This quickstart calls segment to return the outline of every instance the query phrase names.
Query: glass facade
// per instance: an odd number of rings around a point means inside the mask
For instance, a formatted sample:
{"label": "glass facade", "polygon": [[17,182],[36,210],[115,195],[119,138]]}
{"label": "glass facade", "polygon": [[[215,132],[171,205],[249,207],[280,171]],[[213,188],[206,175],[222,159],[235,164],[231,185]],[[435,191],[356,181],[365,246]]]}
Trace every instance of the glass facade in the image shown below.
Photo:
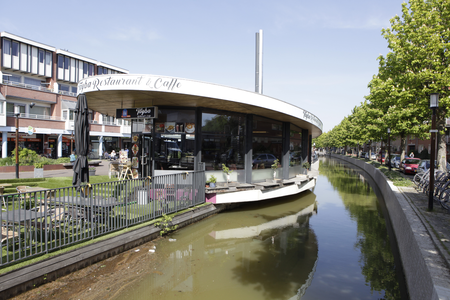
{"label": "glass facade", "polygon": [[[158,118],[154,124],[154,157],[156,170],[194,170],[195,131],[196,130],[195,117],[195,110],[171,109],[159,109],[158,114]],[[143,132],[150,131],[145,127]]]}
{"label": "glass facade", "polygon": [[[155,175],[161,175],[165,172],[194,170],[202,167],[194,164],[195,159],[204,164],[207,176],[214,175],[219,182],[228,180],[222,171],[222,165],[226,165],[229,169],[233,171],[229,180],[241,182],[257,182],[287,176],[291,178],[302,172],[302,148],[305,144],[303,129],[296,126],[267,118],[253,115],[252,119],[251,138],[246,135],[248,131],[246,127],[249,121],[249,115],[232,112],[211,109],[159,108],[157,119],[138,119],[132,121],[132,144],[129,148],[133,154],[128,158],[136,160],[140,172],[151,174],[143,171],[147,164],[147,159],[153,158],[152,168]],[[289,153],[289,160],[284,160],[287,164],[282,166],[283,154]],[[105,151],[111,150],[114,142],[109,146],[105,139]],[[246,156],[246,152],[251,148],[253,153],[253,157]],[[283,142],[283,131],[287,136],[290,141]],[[277,168],[272,171],[272,165],[278,160]],[[246,165],[253,170],[247,170]],[[118,123],[124,122],[119,118]]]}
{"label": "glass facade", "polygon": [[276,158],[281,162],[282,152],[282,122],[277,121],[257,116],[253,116],[253,126],[252,130],[253,136],[252,142],[253,148],[253,154],[252,169],[263,169],[270,168]]}
{"label": "glass facade", "polygon": [[224,163],[231,170],[244,169],[245,129],[246,116],[242,114],[209,110],[204,110],[202,114],[202,160],[205,164],[206,170],[221,170]]}

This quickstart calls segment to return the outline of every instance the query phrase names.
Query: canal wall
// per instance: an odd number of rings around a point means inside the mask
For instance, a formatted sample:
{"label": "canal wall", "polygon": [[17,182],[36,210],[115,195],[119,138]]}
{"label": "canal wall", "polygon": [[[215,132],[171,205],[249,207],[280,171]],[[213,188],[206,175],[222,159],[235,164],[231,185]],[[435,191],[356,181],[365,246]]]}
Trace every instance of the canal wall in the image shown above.
{"label": "canal wall", "polygon": [[[155,239],[159,237],[160,228],[152,224],[100,241],[95,242],[91,244],[66,253],[61,254],[7,273],[0,275],[0,300],[7,299],[31,289],[37,286],[54,280],[58,278],[133,248]],[[176,225],[180,228],[188,225],[233,207],[233,205],[215,205],[212,204],[190,209],[172,218],[172,224]]]}
{"label": "canal wall", "polygon": [[405,276],[409,296],[411,300],[419,300],[428,299],[433,300],[444,299],[448,299],[449,292],[447,288],[439,285],[439,279],[435,269],[433,255],[439,255],[439,251],[430,251],[430,244],[433,244],[427,229],[402,192],[389,181],[381,171],[364,161],[341,155],[331,154],[331,157],[345,161],[354,165],[365,171],[375,182],[384,198],[390,221],[397,243],[401,261]]}

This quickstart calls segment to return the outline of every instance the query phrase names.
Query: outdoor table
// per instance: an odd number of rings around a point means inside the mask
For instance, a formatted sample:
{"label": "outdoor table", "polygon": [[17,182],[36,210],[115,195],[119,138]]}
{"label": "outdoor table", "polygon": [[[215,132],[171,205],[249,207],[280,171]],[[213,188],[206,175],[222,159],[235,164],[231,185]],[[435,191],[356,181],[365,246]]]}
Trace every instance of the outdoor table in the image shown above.
{"label": "outdoor table", "polygon": [[87,213],[87,220],[92,220],[90,219],[96,220],[99,215],[105,219],[108,217],[113,208],[117,206],[123,204],[115,199],[117,198],[104,198],[99,196],[91,198],[87,197],[61,196],[63,197],[58,197],[49,201],[53,204],[65,205],[79,208],[80,215],[84,209]]}
{"label": "outdoor table", "polygon": [[44,211],[40,211],[21,209],[15,209],[17,210],[13,210],[3,211],[1,214],[1,218],[2,222],[5,221],[8,223],[25,223],[30,222],[33,220],[45,217],[45,213]]}

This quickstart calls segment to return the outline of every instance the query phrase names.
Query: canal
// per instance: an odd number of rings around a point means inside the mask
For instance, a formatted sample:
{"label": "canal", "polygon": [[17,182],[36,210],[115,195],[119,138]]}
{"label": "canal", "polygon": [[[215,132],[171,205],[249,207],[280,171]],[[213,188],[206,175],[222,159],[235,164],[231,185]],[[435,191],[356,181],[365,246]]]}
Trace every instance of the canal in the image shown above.
{"label": "canal", "polygon": [[21,295],[16,299],[160,299],[164,300],[175,299],[303,299],[407,299],[403,277],[394,246],[390,244],[389,227],[384,216],[383,203],[362,173],[356,171],[339,160],[321,158],[318,180],[314,191],[261,203],[246,204],[236,209],[222,213],[181,229],[174,233],[91,266]]}

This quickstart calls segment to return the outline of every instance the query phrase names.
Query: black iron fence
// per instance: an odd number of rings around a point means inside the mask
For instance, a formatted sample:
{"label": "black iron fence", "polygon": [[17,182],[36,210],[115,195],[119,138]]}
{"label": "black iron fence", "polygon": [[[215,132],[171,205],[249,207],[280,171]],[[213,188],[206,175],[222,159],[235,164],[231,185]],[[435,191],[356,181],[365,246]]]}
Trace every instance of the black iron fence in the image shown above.
{"label": "black iron fence", "polygon": [[51,189],[24,187],[18,187],[19,193],[3,196],[2,211],[0,218],[2,226],[2,246],[0,252],[2,260],[0,266],[4,266],[30,257],[47,253],[53,250],[96,237],[162,216],[186,209],[205,202],[205,179],[204,171],[166,175],[129,180],[123,180],[82,186],[81,188],[74,187]]}

